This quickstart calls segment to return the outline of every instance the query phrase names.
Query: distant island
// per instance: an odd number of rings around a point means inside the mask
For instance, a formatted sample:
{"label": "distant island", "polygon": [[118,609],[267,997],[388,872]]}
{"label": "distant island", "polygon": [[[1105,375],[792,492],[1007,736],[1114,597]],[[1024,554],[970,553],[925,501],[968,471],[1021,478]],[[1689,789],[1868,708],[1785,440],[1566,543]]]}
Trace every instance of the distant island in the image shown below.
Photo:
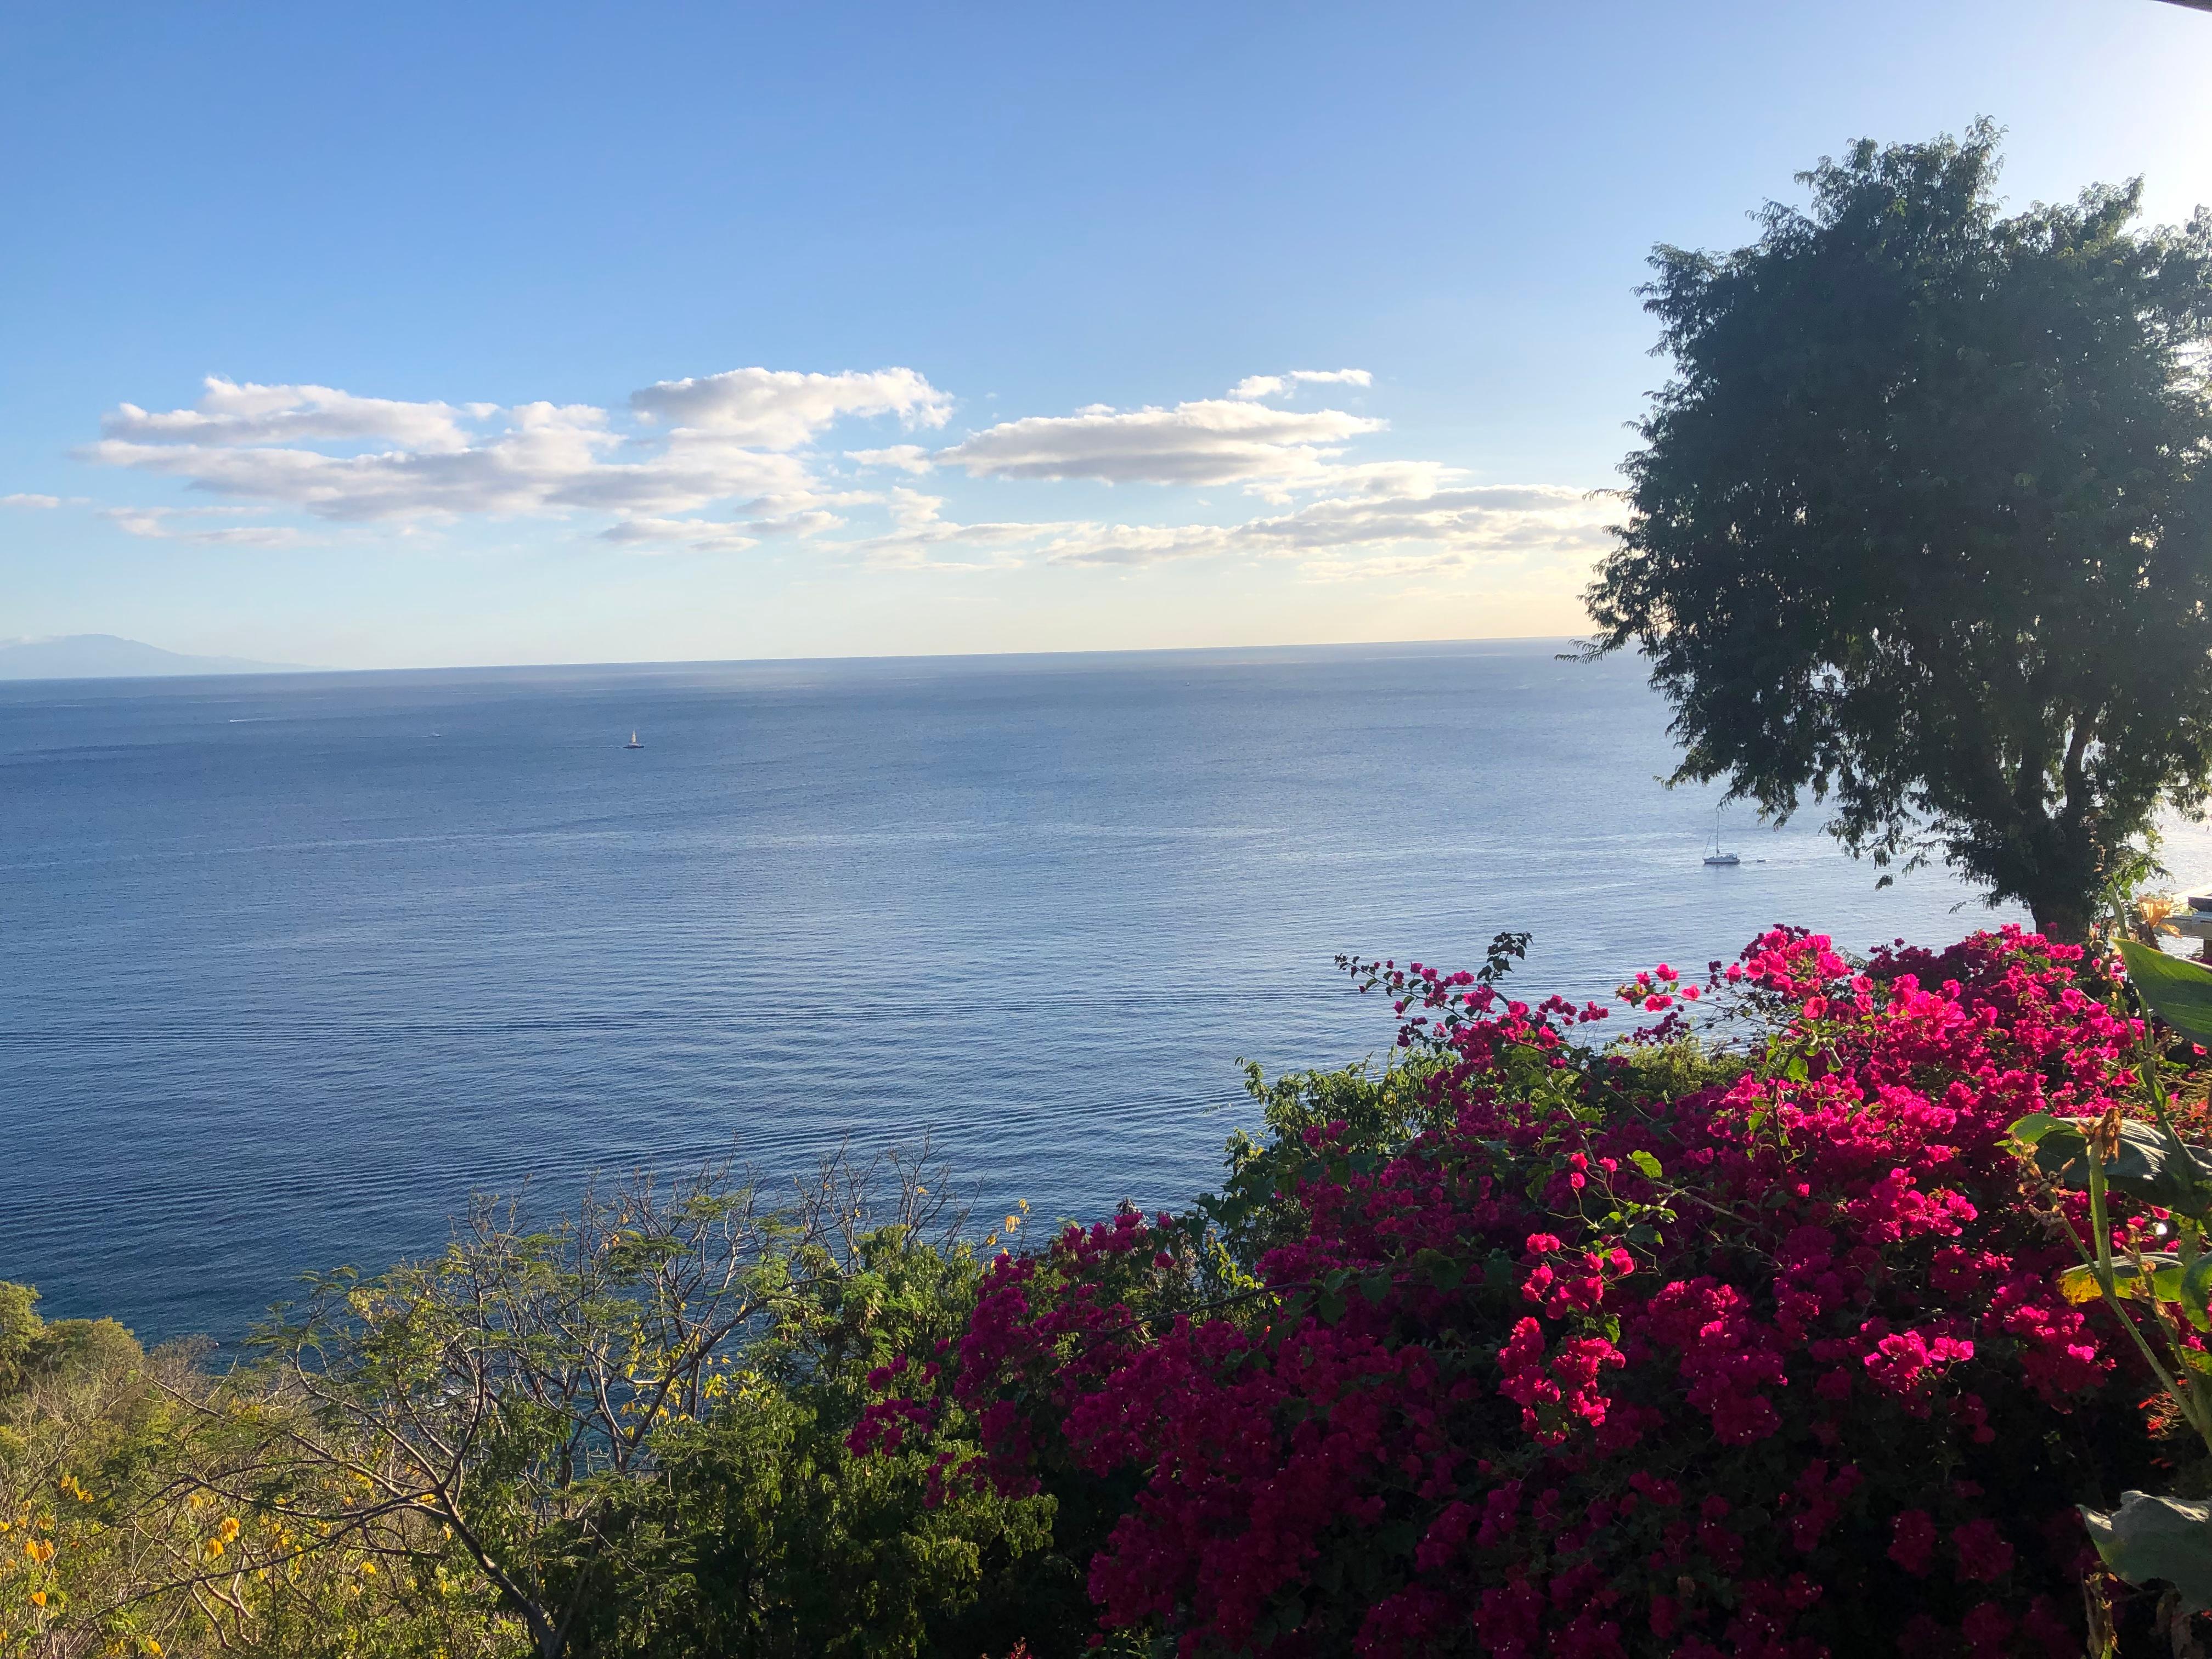
{"label": "distant island", "polygon": [[304,665],[269,663],[236,658],[183,654],[111,635],[88,634],[0,642],[0,680],[206,675],[299,672]]}

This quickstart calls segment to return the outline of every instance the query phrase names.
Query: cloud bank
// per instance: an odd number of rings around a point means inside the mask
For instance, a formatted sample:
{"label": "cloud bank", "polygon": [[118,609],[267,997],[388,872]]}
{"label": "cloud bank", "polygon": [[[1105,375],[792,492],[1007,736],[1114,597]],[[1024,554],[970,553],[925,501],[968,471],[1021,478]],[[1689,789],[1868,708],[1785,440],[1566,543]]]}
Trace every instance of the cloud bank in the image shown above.
{"label": "cloud bank", "polygon": [[[825,374],[750,368],[652,383],[614,407],[545,401],[507,404],[365,397],[318,384],[262,385],[210,376],[191,406],[161,411],[122,403],[79,455],[100,465],[174,480],[222,505],[104,508],[104,517],[132,536],[213,546],[283,548],[313,539],[316,526],[434,527],[477,520],[564,520],[605,544],[632,553],[740,554],[775,544],[868,567],[957,571],[1033,563],[1131,568],[1188,559],[1291,560],[1315,580],[1401,580],[1456,570],[1584,562],[1602,547],[1609,509],[1587,492],[1554,484],[1489,484],[1445,462],[1372,453],[1389,422],[1302,397],[1310,388],[1372,388],[1366,369],[1294,370],[1246,377],[1224,396],[1127,410],[1102,404],[1005,420],[932,444],[955,416],[954,398],[908,367]],[[1036,500],[1037,487],[1073,484],[1131,490],[1132,519],[954,510],[949,497]],[[900,441],[828,449],[833,432],[849,444],[868,426]],[[1224,488],[1249,504],[1231,514],[1195,492]],[[933,475],[952,481],[947,495],[896,482]],[[0,504],[46,507],[55,498],[15,495]]]}

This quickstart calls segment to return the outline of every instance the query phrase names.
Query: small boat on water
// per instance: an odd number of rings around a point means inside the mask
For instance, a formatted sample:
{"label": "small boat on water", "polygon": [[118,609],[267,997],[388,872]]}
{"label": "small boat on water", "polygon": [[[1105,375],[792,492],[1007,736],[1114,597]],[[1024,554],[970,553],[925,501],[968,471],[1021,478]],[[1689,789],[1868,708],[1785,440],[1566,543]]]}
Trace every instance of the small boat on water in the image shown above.
{"label": "small boat on water", "polygon": [[641,750],[643,746],[637,732],[634,730],[630,735],[629,739],[623,747],[626,750]]}
{"label": "small boat on water", "polygon": [[1703,863],[1709,866],[1732,867],[1741,866],[1741,856],[1734,851],[1723,851],[1720,842],[1719,827],[1721,809],[1717,805],[1715,832],[1712,850],[1704,857]]}

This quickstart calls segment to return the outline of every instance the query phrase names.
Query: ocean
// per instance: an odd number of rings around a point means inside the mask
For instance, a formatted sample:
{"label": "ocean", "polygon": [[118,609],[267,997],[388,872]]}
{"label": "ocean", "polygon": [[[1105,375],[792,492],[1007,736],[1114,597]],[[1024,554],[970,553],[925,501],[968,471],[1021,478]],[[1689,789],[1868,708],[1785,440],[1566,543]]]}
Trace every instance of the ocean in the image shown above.
{"label": "ocean", "polygon": [[435,1251],[471,1191],[521,1189],[550,1213],[595,1171],[682,1170],[721,1156],[788,1173],[830,1149],[931,1143],[985,1218],[1024,1197],[1046,1217],[1182,1205],[1215,1180],[1225,1137],[1255,1121],[1237,1062],[1302,1069],[1388,1051],[1389,1005],[1353,994],[1331,964],[1340,951],[1474,966],[1496,931],[1531,931],[1527,988],[1600,997],[1638,965],[1703,965],[1779,920],[1831,931],[1843,945],[1952,939],[1990,915],[1939,871],[1881,890],[1805,815],[1778,830],[1733,810],[1718,824],[1741,866],[1706,868],[1717,791],[1668,788],[1665,712],[1632,661],[1559,661],[1560,641],[311,675],[0,684],[0,1277],[37,1285],[48,1316],[112,1314],[149,1340],[198,1331],[234,1340],[307,1270]]}

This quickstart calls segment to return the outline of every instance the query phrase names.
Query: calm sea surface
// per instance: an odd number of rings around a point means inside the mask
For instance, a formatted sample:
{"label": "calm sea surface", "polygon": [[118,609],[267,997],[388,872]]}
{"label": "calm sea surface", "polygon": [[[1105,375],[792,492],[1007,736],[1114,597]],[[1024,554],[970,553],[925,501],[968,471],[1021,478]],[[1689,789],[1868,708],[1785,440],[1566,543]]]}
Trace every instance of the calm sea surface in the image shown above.
{"label": "calm sea surface", "polygon": [[1532,930],[1531,987],[1601,995],[1631,966],[1730,955],[1765,923],[1796,920],[1857,947],[1896,935],[1948,940],[1986,915],[1933,874],[1881,892],[1806,818],[1779,832],[1728,821],[1741,868],[1703,867],[1713,797],[1656,781],[1672,763],[1661,708],[1632,663],[1565,664],[1551,645],[1514,644],[27,684],[0,690],[0,1277],[38,1284],[49,1316],[112,1312],[146,1335],[240,1332],[304,1269],[433,1250],[470,1191],[523,1183],[557,1203],[592,1170],[685,1167],[721,1152],[787,1170],[848,1138],[867,1147],[933,1136],[985,1216],[1024,1196],[1048,1216],[1180,1203],[1212,1182],[1224,1136],[1250,1119],[1236,1064],[1332,1065],[1388,1048],[1389,1006],[1351,994],[1330,967],[1340,950],[1471,964],[1496,930]]}

